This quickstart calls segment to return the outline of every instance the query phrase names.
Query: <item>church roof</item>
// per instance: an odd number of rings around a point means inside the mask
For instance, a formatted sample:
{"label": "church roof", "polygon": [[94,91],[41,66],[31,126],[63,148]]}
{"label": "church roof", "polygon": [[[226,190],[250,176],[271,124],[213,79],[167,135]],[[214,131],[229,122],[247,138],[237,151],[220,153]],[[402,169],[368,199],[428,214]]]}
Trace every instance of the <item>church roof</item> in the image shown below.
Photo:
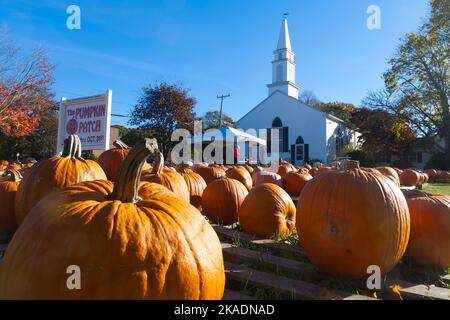
{"label": "church roof", "polygon": [[277,50],[283,49],[287,49],[291,50],[291,46],[289,32],[288,27],[287,20],[285,17],[282,22],[282,23],[278,40]]}

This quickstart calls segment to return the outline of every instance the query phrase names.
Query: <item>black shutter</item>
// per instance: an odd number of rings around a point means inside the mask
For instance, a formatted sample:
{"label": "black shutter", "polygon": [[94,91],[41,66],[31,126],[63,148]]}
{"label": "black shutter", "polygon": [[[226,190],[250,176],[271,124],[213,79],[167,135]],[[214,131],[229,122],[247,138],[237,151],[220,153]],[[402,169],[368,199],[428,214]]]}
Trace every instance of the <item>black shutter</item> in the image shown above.
{"label": "black shutter", "polygon": [[304,162],[308,162],[310,160],[309,157],[309,144],[304,144]]}
{"label": "black shutter", "polygon": [[295,145],[291,145],[291,163],[294,164],[295,164],[296,159],[295,158]]}
{"label": "black shutter", "polygon": [[422,163],[422,152],[417,152],[417,161],[418,163]]}
{"label": "black shutter", "polygon": [[268,154],[271,153],[271,128],[268,128],[267,131],[266,135],[267,151]]}
{"label": "black shutter", "polygon": [[283,133],[282,131],[283,137],[283,152],[288,152],[289,150],[289,127],[283,127]]}

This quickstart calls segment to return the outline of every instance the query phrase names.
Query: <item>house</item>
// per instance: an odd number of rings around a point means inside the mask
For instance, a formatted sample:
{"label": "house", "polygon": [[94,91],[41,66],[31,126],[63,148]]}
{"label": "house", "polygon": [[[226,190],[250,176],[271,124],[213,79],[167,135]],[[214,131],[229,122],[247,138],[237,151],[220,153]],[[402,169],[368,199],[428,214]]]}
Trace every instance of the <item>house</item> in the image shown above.
{"label": "house", "polygon": [[[237,123],[237,127],[244,130],[253,129],[257,131],[261,129],[267,129],[267,150],[269,154],[274,143],[279,143],[280,158],[295,164],[299,164],[312,160],[318,160],[328,163],[335,161],[338,152],[349,145],[358,143],[358,132],[347,128],[341,119],[323,112],[312,106],[307,105],[299,100],[299,87],[295,81],[295,63],[294,54],[292,50],[288,28],[287,19],[283,18],[277,46],[272,63],[272,81],[268,86],[268,97],[261,102],[243,116]],[[278,130],[279,136],[279,142],[271,141],[271,130]]]}

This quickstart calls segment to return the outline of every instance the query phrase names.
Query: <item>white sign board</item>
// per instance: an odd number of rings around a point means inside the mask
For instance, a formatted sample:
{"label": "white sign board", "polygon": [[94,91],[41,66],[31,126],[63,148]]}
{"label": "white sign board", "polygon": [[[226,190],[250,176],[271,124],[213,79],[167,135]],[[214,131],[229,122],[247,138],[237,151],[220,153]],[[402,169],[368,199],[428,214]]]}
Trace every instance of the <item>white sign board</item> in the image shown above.
{"label": "white sign board", "polygon": [[82,146],[82,150],[105,150],[109,149],[110,122],[111,116],[111,108],[112,90],[107,90],[104,94],[67,100],[62,97],[59,113],[58,135],[57,144],[57,152],[63,151],[64,141],[70,134],[75,134],[79,136]]}

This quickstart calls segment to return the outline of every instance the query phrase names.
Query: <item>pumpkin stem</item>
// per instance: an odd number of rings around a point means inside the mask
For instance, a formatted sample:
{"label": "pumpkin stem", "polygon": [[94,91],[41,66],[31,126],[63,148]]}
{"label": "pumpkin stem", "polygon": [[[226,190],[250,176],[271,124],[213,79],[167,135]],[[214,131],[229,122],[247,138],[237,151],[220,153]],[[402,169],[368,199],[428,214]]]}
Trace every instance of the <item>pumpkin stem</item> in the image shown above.
{"label": "pumpkin stem", "polygon": [[76,135],[69,135],[64,141],[64,148],[62,153],[62,157],[75,158],[81,158],[81,142],[78,136]]}
{"label": "pumpkin stem", "polygon": [[115,180],[113,190],[109,197],[112,200],[118,200],[125,203],[135,203],[139,201],[138,192],[138,186],[144,164],[149,156],[157,156],[158,152],[158,147],[156,139],[145,138],[144,140],[136,144],[124,159]]}
{"label": "pumpkin stem", "polygon": [[127,144],[126,144],[122,141],[118,139],[113,142],[113,146],[117,149],[125,149],[129,148]]}
{"label": "pumpkin stem", "polygon": [[4,177],[8,177],[9,175],[8,181],[19,182],[22,178],[22,176],[20,172],[16,170],[12,169],[7,169],[3,175]]}
{"label": "pumpkin stem", "polygon": [[151,174],[160,174],[164,166],[164,157],[162,153],[158,151],[157,153],[156,151],[156,156],[155,160]]}
{"label": "pumpkin stem", "polygon": [[343,161],[342,161],[339,167],[340,170],[346,171],[354,168],[358,169],[360,168],[359,163],[359,161],[353,160],[345,160]]}

